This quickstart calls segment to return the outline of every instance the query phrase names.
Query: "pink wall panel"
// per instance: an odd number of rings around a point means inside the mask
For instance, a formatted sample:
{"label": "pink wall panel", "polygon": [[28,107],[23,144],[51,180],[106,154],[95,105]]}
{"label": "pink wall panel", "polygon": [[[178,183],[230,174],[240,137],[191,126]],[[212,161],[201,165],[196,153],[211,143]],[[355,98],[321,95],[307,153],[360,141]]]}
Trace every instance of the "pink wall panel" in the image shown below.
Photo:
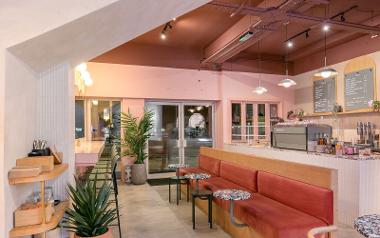
{"label": "pink wall panel", "polygon": [[191,100],[216,101],[216,138],[217,146],[221,146],[225,142],[230,142],[231,119],[229,113],[231,100],[252,101],[275,102],[280,103],[279,113],[285,113],[294,108],[294,91],[291,89],[285,89],[277,86],[277,83],[284,77],[280,75],[263,74],[261,77],[261,85],[266,87],[270,91],[263,95],[258,95],[252,92],[254,88],[258,86],[259,75],[253,73],[224,71],[218,72],[214,71],[166,68],[97,63],[88,63],[89,71],[94,81],[94,85],[86,89],[86,96],[91,97],[110,97],[123,98],[123,109],[125,112],[129,108],[138,114],[142,113],[145,100]]}

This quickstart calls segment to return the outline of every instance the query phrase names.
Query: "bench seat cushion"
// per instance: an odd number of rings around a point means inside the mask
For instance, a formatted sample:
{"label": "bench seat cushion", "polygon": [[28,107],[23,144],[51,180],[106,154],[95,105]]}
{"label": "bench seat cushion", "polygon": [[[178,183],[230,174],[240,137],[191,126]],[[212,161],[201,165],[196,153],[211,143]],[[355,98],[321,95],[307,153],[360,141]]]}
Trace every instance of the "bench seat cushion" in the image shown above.
{"label": "bench seat cushion", "polygon": [[220,165],[221,161],[217,159],[210,157],[202,155],[200,155],[199,158],[199,168],[214,176],[219,176],[220,174],[219,169],[220,171]]}
{"label": "bench seat cushion", "polygon": [[293,208],[320,219],[329,224],[333,224],[333,194],[332,190],[323,188],[298,181],[267,172],[259,171],[258,174],[258,192],[263,195],[279,202]]}
{"label": "bench seat cushion", "polygon": [[239,185],[247,190],[251,192],[257,192],[257,171],[252,169],[245,168],[236,164],[228,162],[222,161],[221,160],[220,169],[220,177]]}
{"label": "bench seat cushion", "polygon": [[327,225],[324,221],[271,199],[255,192],[250,200],[235,202],[235,217],[252,227],[264,237],[267,238],[306,238],[309,230],[313,228]]}

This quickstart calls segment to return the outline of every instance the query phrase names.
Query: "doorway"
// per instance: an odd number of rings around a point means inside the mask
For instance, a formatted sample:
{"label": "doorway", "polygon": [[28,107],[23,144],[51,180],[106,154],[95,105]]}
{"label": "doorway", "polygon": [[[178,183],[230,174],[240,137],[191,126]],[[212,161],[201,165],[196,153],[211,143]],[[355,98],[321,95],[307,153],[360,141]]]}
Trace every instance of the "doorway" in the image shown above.
{"label": "doorway", "polygon": [[166,173],[175,171],[168,168],[168,164],[179,163],[184,163],[192,167],[198,165],[199,147],[213,147],[214,139],[214,103],[210,102],[146,102],[146,109],[154,112],[153,121],[153,128],[152,135],[148,142],[148,168],[149,174]]}

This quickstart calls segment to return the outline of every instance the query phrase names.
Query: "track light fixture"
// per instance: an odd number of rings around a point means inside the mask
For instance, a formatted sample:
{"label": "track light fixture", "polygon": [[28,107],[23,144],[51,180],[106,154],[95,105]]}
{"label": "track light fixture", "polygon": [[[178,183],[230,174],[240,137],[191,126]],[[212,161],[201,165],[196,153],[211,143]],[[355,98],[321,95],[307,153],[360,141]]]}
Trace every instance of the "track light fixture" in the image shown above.
{"label": "track light fixture", "polygon": [[173,28],[172,23],[173,22],[177,19],[175,18],[173,18],[172,21],[167,22],[164,27],[160,34],[160,38],[163,40],[165,40],[167,38],[166,33]]}
{"label": "track light fixture", "polygon": [[340,17],[340,20],[343,22],[347,20],[345,18],[343,13]]}

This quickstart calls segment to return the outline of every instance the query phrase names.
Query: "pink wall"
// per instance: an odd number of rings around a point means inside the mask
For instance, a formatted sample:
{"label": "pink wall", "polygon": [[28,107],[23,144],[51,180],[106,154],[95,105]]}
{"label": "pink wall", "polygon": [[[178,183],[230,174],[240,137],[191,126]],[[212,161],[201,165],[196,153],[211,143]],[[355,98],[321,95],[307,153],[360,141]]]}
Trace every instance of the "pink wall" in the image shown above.
{"label": "pink wall", "polygon": [[85,96],[92,97],[108,97],[123,98],[123,111],[129,107],[138,112],[140,107],[142,112],[144,104],[144,100],[148,99],[153,100],[191,100],[216,101],[216,141],[218,146],[230,140],[230,127],[231,123],[230,108],[230,102],[234,100],[276,102],[280,103],[280,113],[285,112],[293,108],[294,102],[294,91],[291,89],[285,89],[277,86],[277,83],[284,77],[279,75],[262,75],[261,84],[267,88],[269,92],[263,95],[257,95],[251,92],[258,84],[259,75],[254,73],[222,71],[218,72],[214,71],[183,69],[124,65],[97,63],[88,63],[88,69],[94,81],[94,85],[86,89]]}

